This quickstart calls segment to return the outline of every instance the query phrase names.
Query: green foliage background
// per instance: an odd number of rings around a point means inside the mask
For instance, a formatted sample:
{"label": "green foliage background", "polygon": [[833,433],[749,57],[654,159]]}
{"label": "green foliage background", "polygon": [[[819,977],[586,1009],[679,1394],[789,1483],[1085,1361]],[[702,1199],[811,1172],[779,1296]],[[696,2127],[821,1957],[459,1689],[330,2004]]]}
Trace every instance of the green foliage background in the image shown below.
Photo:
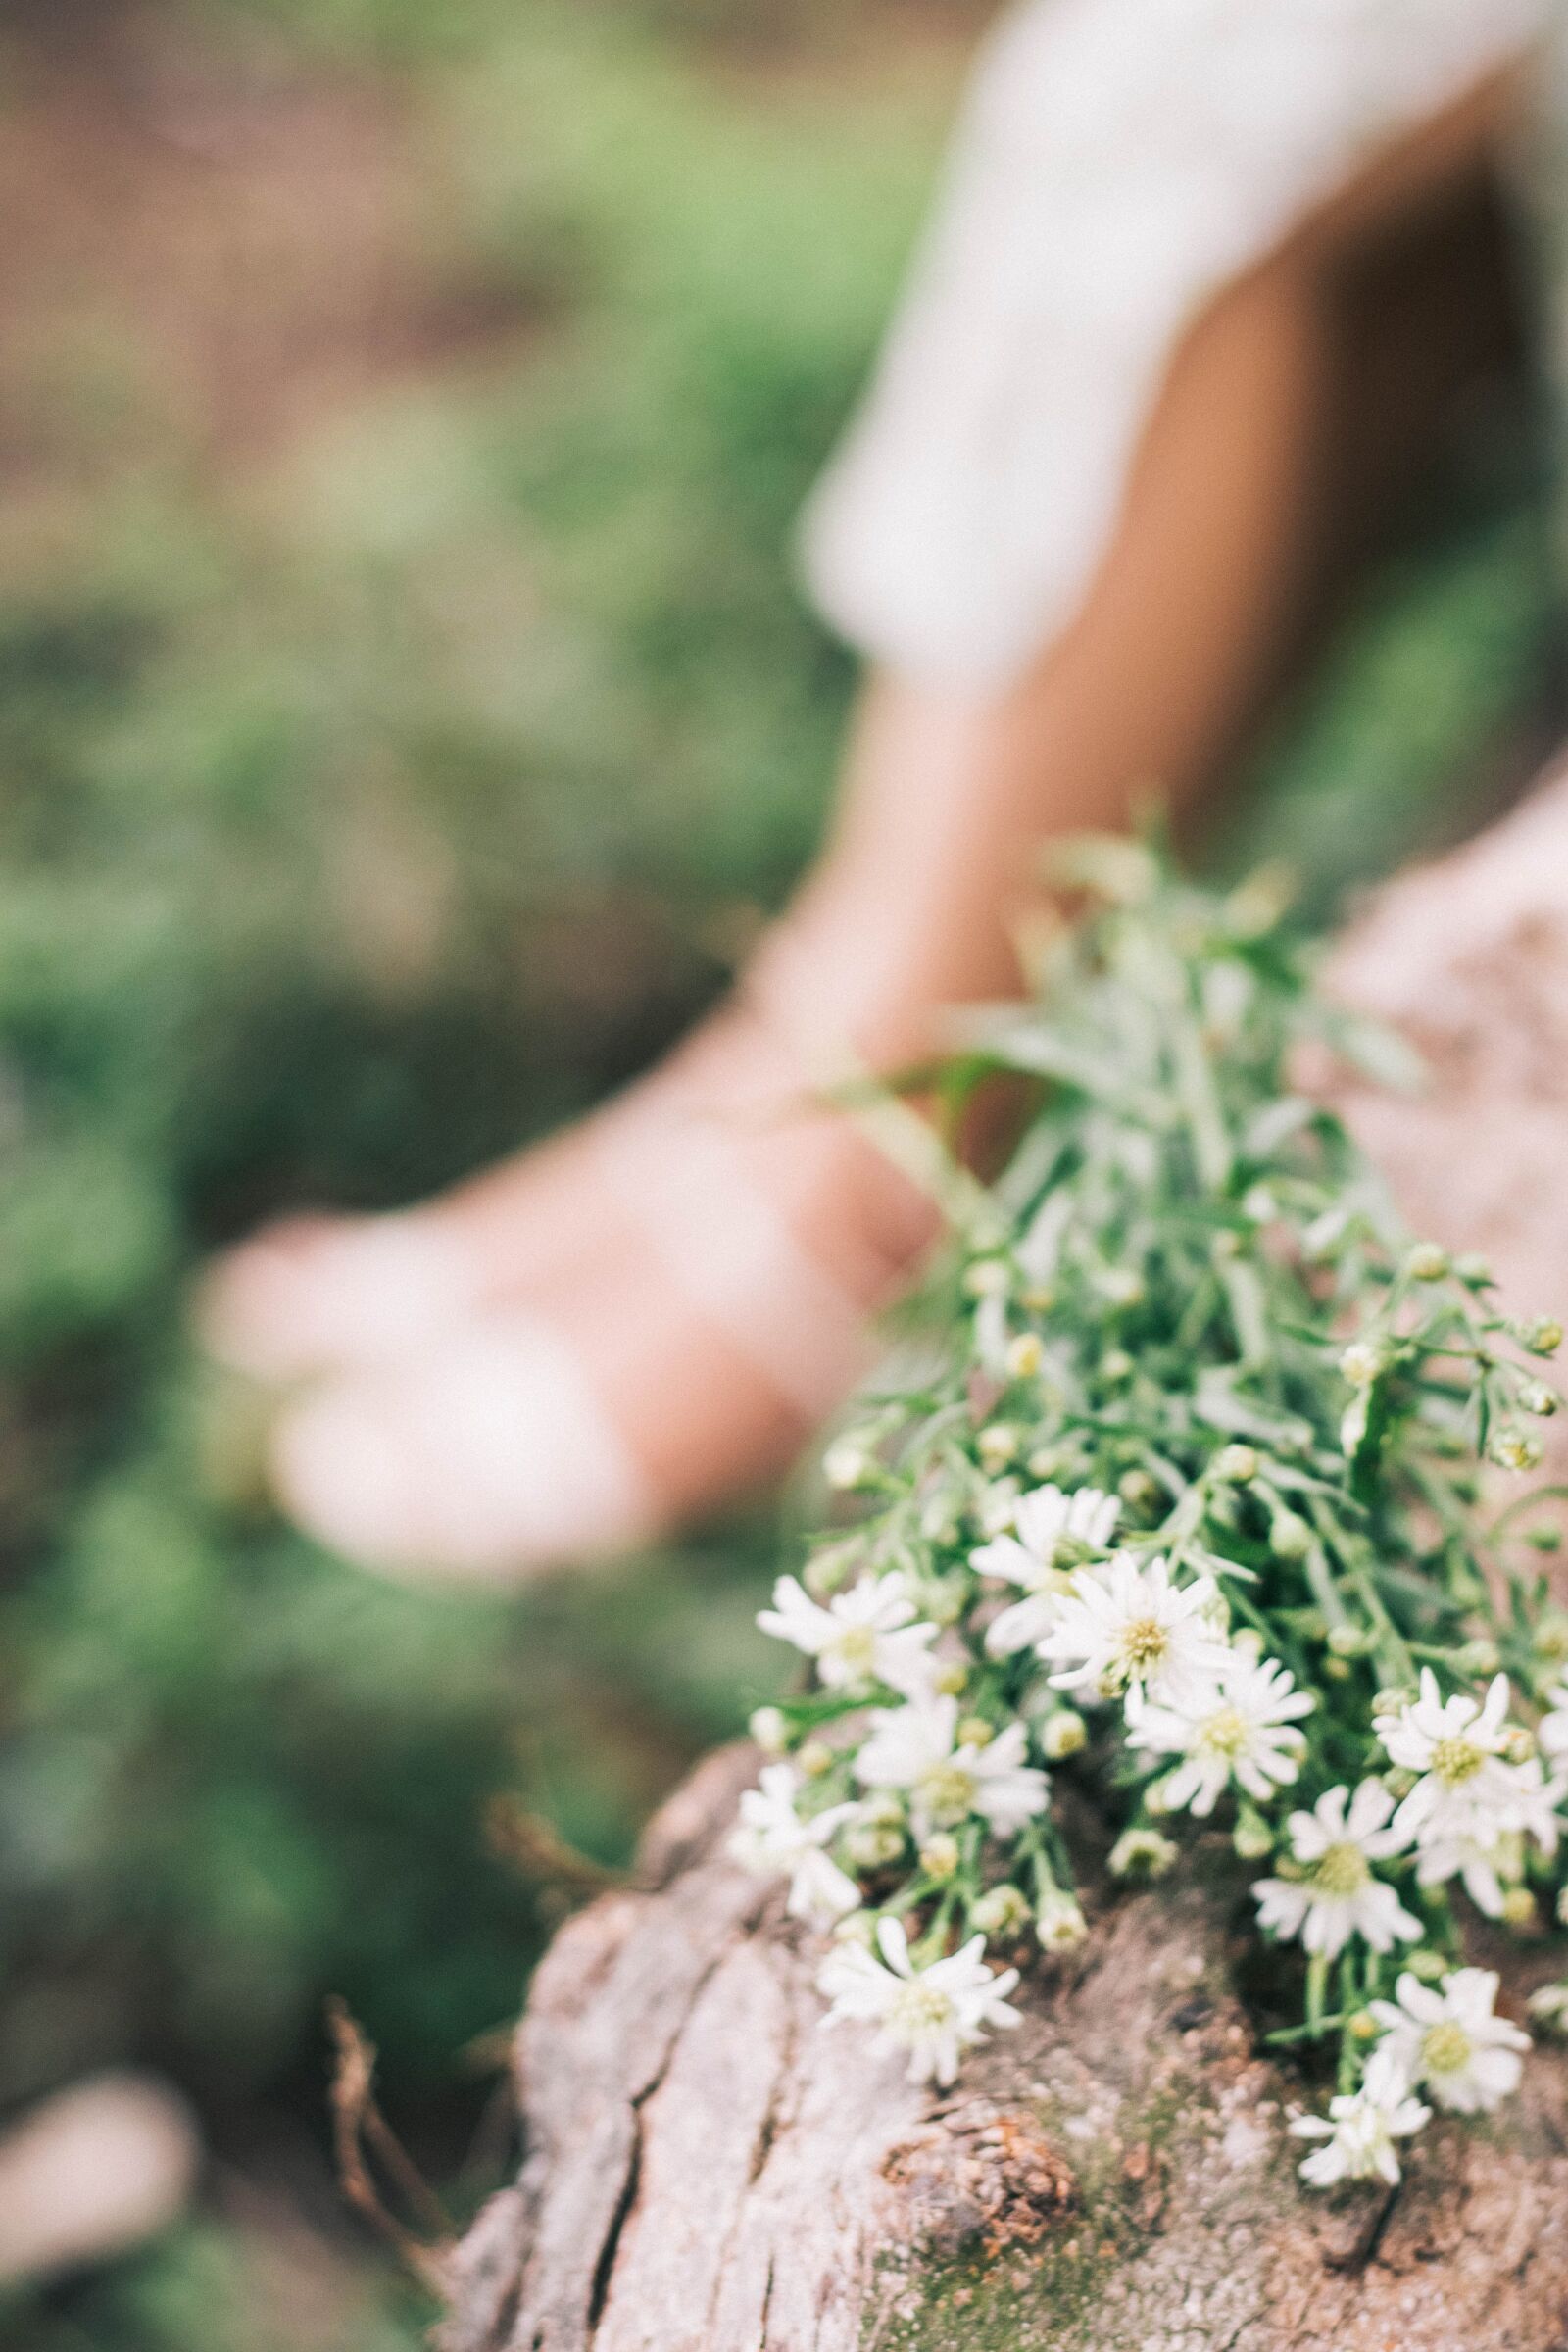
{"label": "green foliage background", "polygon": [[[432,185],[431,267],[496,307],[514,331],[489,364],[410,370],[299,433],[260,479],[214,479],[126,322],[29,358],[76,491],[0,563],[0,2101],[9,2106],[109,2059],[155,2063],[196,2099],[220,2161],[202,2220],[149,2256],[1,2313],[11,2339],[47,2352],[262,2352],[294,2341],[364,2352],[416,2341],[420,2316],[338,2219],[322,2152],[320,1999],[341,1990],[384,2048],[390,2106],[435,2171],[451,2171],[484,2099],[469,2045],[514,2014],[548,1907],[485,1848],[486,1800],[515,1790],[592,1853],[614,1859],[688,1756],[737,1724],[776,1672],[749,1619],[778,1540],[769,1514],[614,1572],[497,1602],[405,1593],[346,1572],[277,1527],[255,1497],[246,1409],[196,1362],[184,1329],[187,1278],[213,1243],[296,1200],[399,1201],[565,1118],[650,1057],[720,986],[728,960],[808,855],[830,782],[851,667],[799,606],[785,558],[791,519],[863,371],[922,202],[973,9],[825,0],[207,0],[179,22],[213,52],[395,92]],[[1538,693],[1554,600],[1544,501],[1513,455],[1487,449],[1366,595],[1255,764],[1246,850],[1287,849],[1323,898],[1446,821],[1455,788]],[[264,2242],[305,2230],[335,2266],[308,2326],[261,2288]]]}

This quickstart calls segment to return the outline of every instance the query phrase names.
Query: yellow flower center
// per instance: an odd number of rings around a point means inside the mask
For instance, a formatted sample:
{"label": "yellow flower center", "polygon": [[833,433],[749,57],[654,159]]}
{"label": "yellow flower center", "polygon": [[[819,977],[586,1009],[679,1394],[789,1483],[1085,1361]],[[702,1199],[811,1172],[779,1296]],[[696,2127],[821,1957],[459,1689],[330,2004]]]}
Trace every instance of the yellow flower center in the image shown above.
{"label": "yellow flower center", "polygon": [[834,1645],[841,1662],[848,1671],[858,1675],[868,1675],[875,1664],[876,1635],[871,1626],[852,1625],[842,1630],[836,1638]]}
{"label": "yellow flower center", "polygon": [[1347,1840],[1330,1843],[1311,1873],[1311,1885],[1322,1893],[1336,1897],[1348,1897],[1356,1893],[1366,1885],[1371,1874],[1365,1857],[1356,1843]]}
{"label": "yellow flower center", "polygon": [[1245,1751],[1249,1738],[1249,1726],[1235,1709],[1226,1706],[1207,1719],[1201,1727],[1200,1740],[1204,1748],[1217,1757],[1233,1760]]}
{"label": "yellow flower center", "polygon": [[1461,1786],[1479,1772],[1486,1760],[1486,1752],[1464,1738],[1455,1736],[1440,1740],[1434,1747],[1431,1764],[1431,1771],[1448,1787]]}
{"label": "yellow flower center", "polygon": [[1128,1668],[1133,1674],[1144,1675],[1163,1661],[1169,1650],[1169,1630],[1157,1618],[1148,1617],[1129,1621],[1121,1636],[1120,1650]]}
{"label": "yellow flower center", "polygon": [[923,1979],[914,1979],[905,1984],[892,2001],[888,2021],[898,2029],[911,2035],[938,2031],[949,2024],[953,2016],[953,2004],[946,1993]]}
{"label": "yellow flower center", "polygon": [[972,1774],[950,1762],[935,1766],[921,1777],[920,1788],[925,1810],[932,1822],[940,1826],[951,1826],[966,1819],[973,1810],[977,1785]]}
{"label": "yellow flower center", "polygon": [[1451,2021],[1446,2021],[1433,2027],[1425,2035],[1421,2045],[1423,2070],[1430,2075],[1441,2076],[1458,2073],[1469,2064],[1473,2054],[1471,2038],[1461,2026]]}

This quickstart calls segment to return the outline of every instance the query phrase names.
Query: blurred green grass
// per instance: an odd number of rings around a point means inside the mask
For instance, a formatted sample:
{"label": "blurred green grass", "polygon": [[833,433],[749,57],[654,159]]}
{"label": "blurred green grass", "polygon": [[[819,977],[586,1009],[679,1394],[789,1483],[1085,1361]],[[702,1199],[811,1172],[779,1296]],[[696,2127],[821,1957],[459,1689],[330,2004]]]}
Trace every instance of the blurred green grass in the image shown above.
{"label": "blurred green grass", "polygon": [[[615,1860],[689,1755],[735,1728],[777,1671],[749,1619],[780,1536],[768,1511],[625,1568],[500,1602],[404,1592],[350,1574],[276,1527],[251,1497],[242,1416],[193,1359],[182,1322],[188,1274],[213,1243],[294,1201],[405,1200],[568,1117],[654,1054],[721,986],[728,958],[800,870],[828,792],[852,670],[798,603],[785,557],[791,519],[865,368],[927,185],[967,12],[708,0],[552,6],[485,0],[211,0],[176,23],[235,69],[393,90],[430,211],[420,267],[485,325],[301,420],[264,464],[215,465],[130,318],[71,315],[28,347],[29,392],[48,428],[0,587],[0,2101],[10,2105],[111,2058],[153,2062],[191,2090],[221,2160],[206,2219],[154,2253],[2,2315],[36,2352],[265,2352],[284,2340],[361,2352],[416,2342],[421,2314],[351,2254],[323,2159],[321,1997],[342,1991],[383,2047],[390,2108],[435,2170],[451,2164],[485,2096],[463,2053],[515,2012],[549,1906],[485,1848],[487,1800],[516,1791],[593,1855]],[[1510,459],[1439,507],[1347,618],[1306,693],[1258,755],[1234,857],[1285,850],[1321,902],[1452,821],[1461,786],[1539,695],[1556,592],[1539,482]],[[278,2211],[338,2264],[309,2328],[255,2286]]]}

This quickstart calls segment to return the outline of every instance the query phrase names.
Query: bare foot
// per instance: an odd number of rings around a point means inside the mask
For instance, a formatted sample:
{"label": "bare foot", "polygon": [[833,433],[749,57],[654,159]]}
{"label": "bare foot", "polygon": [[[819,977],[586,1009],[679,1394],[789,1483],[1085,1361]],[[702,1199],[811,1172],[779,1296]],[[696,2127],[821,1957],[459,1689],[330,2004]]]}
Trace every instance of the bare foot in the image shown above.
{"label": "bare foot", "polygon": [[843,1116],[822,1106],[804,1061],[756,1009],[739,1005],[714,1020],[657,1075],[581,1126],[419,1210],[379,1220],[297,1219],[232,1253],[208,1283],[201,1315],[213,1351],[259,1377],[311,1384],[281,1414],[273,1442],[276,1483],[293,1513],[337,1549],[393,1570],[441,1566],[478,1576],[624,1547],[780,1470],[864,1369],[869,1319],[898,1290],[934,1228],[934,1208]]}

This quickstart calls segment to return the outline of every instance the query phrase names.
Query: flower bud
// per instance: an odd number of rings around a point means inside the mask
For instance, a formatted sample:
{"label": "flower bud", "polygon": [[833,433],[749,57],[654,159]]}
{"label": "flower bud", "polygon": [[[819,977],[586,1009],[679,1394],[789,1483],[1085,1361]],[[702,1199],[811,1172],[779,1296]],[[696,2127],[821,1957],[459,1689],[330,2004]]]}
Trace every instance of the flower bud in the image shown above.
{"label": "flower bud", "polygon": [[1454,1271],[1458,1279],[1471,1289],[1478,1290],[1493,1287],[1494,1278],[1489,1261],[1479,1253],[1471,1252],[1462,1255],[1454,1261]]}
{"label": "flower bud", "polygon": [[833,1940],[845,1944],[858,1944],[868,1950],[873,1949],[875,1942],[875,1920],[863,1910],[858,1910],[838,1921],[832,1931]]}
{"label": "flower bud", "polygon": [[1405,1271],[1412,1279],[1423,1282],[1432,1282],[1444,1279],[1451,1271],[1451,1263],[1447,1252],[1440,1246],[1431,1242],[1422,1242],[1414,1246],[1408,1253],[1405,1262]]}
{"label": "flower bud", "polygon": [[1516,1473],[1526,1473],[1538,1467],[1543,1457],[1543,1448],[1539,1439],[1511,1424],[1496,1431],[1488,1447],[1490,1458],[1503,1468]]}
{"label": "flower bud", "polygon": [[800,1750],[798,1760],[802,1771],[808,1778],[820,1778],[831,1770],[837,1760],[836,1751],[824,1741],[814,1740],[807,1741]]}
{"label": "flower bud", "polygon": [[1535,1319],[1524,1325],[1519,1334],[1522,1344],[1530,1352],[1543,1357],[1554,1356],[1564,1341],[1562,1325],[1554,1318],[1544,1317]]}
{"label": "flower bud", "polygon": [[976,1259],[966,1269],[962,1279],[963,1289],[971,1298],[980,1298],[1004,1295],[1010,1286],[1009,1268],[1004,1259],[995,1256]]}
{"label": "flower bud", "polygon": [[1404,1767],[1396,1767],[1383,1775],[1384,1784],[1398,1802],[1410,1794],[1416,1785],[1419,1775]]}
{"label": "flower bud", "polygon": [[1264,1860],[1274,1849],[1274,1834],[1268,1824],[1253,1807],[1244,1804],[1239,1811],[1232,1841],[1238,1855],[1243,1861],[1254,1862]]}
{"label": "flower bud", "polygon": [[1568,1929],[1568,1886],[1565,1886],[1558,1893],[1555,1904],[1555,1911],[1558,1924]]}
{"label": "flower bud", "polygon": [[1019,1295],[1019,1302],[1027,1312],[1038,1314],[1049,1314],[1056,1304],[1055,1293],[1049,1284],[1042,1282],[1029,1282]]}
{"label": "flower bud", "polygon": [[1457,1662],[1464,1673],[1478,1679],[1490,1679],[1499,1671],[1501,1663],[1500,1653],[1495,1642],[1481,1636],[1465,1643],[1457,1654]]}
{"label": "flower bud", "polygon": [[1088,1727],[1082,1715],[1070,1707],[1061,1707],[1047,1717],[1039,1732],[1040,1750],[1051,1763],[1058,1763],[1082,1751],[1088,1741]]}
{"label": "flower bud", "polygon": [[1369,2043],[1377,2038],[1381,2030],[1378,2022],[1369,2009],[1363,2008],[1352,2013],[1347,2021],[1347,2032],[1353,2040],[1362,2043]]}
{"label": "flower bud", "polygon": [[1249,1188],[1241,1202],[1243,1214],[1253,1224],[1264,1225],[1271,1223],[1279,1215],[1278,1204],[1267,1186],[1260,1182]]}
{"label": "flower bud", "polygon": [[1352,1667],[1348,1659],[1331,1648],[1323,1659],[1321,1669],[1326,1680],[1342,1685],[1351,1679]]}
{"label": "flower bud", "polygon": [[940,1696],[959,1696],[966,1687],[969,1679],[969,1671],[967,1665],[959,1659],[940,1664],[933,1679],[934,1690]]}
{"label": "flower bud", "polygon": [[1154,1880],[1164,1876],[1178,1859],[1178,1849],[1172,1840],[1153,1828],[1134,1827],[1125,1831],[1113,1845],[1108,1860],[1110,1875],[1120,1878]]}
{"label": "flower bud", "polygon": [[995,1727],[985,1718],[973,1715],[960,1719],[956,1728],[956,1742],[959,1747],[985,1748],[995,1740]]}
{"label": "flower bud", "polygon": [[1016,1458],[1020,1444],[1020,1433],[1015,1427],[1001,1422],[987,1425],[979,1432],[976,1442],[977,1450],[984,1467],[992,1474],[999,1473]]}
{"label": "flower bud", "polygon": [[1211,1465],[1212,1475],[1218,1480],[1231,1484],[1247,1484],[1256,1477],[1261,1464],[1255,1447],[1244,1443],[1226,1445],[1215,1456]]}
{"label": "flower bud", "polygon": [[1312,1548],[1313,1535],[1309,1524],[1296,1512],[1282,1507],[1274,1513],[1270,1523],[1270,1545],[1276,1556],[1286,1560],[1298,1560],[1306,1557]]}
{"label": "flower bud", "polygon": [[1020,1933],[1030,1920],[1031,1914],[1028,1898],[1019,1887],[1008,1882],[992,1886],[969,1907],[969,1924],[974,1930],[991,1937],[1010,1938]]}
{"label": "flower bud", "polygon": [[1148,1294],[1143,1277],[1134,1269],[1122,1267],[1107,1267],[1100,1277],[1099,1286],[1102,1295],[1113,1307],[1129,1310],[1143,1304]]}
{"label": "flower bud", "polygon": [[1006,1355],[1006,1366],[1009,1376],[1016,1380],[1030,1380],[1040,1372],[1044,1356],[1043,1345],[1038,1335],[1032,1332],[1024,1332],[1010,1342]]}
{"label": "flower bud", "polygon": [[958,1868],[961,1857],[957,1839],[948,1833],[940,1832],[933,1835],[919,1850],[919,1864],[929,1877],[940,1882],[951,1879]]}
{"label": "flower bud", "polygon": [[1114,1348],[1107,1350],[1100,1359],[1100,1370],[1103,1378],[1109,1382],[1119,1384],[1131,1378],[1136,1368],[1134,1359],[1124,1348]]}
{"label": "flower bud", "polygon": [[1344,1378],[1353,1388],[1370,1388],[1384,1372],[1387,1360],[1384,1350],[1373,1343],[1360,1341],[1348,1345],[1340,1357],[1340,1368]]}
{"label": "flower bud", "polygon": [[1541,1382],[1531,1381],[1523,1384],[1519,1390],[1517,1401],[1522,1409],[1538,1417],[1546,1418],[1555,1415],[1560,1407],[1560,1399],[1555,1393]]}
{"label": "flower bud", "polygon": [[849,1492],[863,1487],[875,1474],[877,1466],[874,1457],[861,1440],[854,1436],[845,1436],[829,1446],[823,1457],[823,1471],[827,1484],[837,1492]]}
{"label": "flower bud", "polygon": [[1145,1469],[1134,1467],[1123,1473],[1117,1484],[1117,1493],[1131,1510],[1142,1512],[1151,1510],[1160,1501],[1163,1491],[1154,1477]]}
{"label": "flower bud", "polygon": [[825,1601],[850,1582],[861,1563],[863,1552],[860,1542],[855,1541],[826,1545],[814,1553],[806,1565],[803,1580],[808,1592],[817,1601]]}
{"label": "flower bud", "polygon": [[1449,1971],[1451,1963],[1443,1956],[1427,1947],[1418,1947],[1404,1957],[1404,1965],[1421,1983],[1432,1984],[1439,1983]]}
{"label": "flower bud", "polygon": [[888,1868],[899,1861],[905,1850],[906,1838],[902,1826],[892,1822],[863,1821],[851,1827],[844,1836],[843,1848],[846,1859],[857,1870],[866,1872]]}
{"label": "flower bud", "polygon": [[1568,1982],[1557,1982],[1542,1987],[1530,1996],[1526,2006],[1530,2014],[1544,2031],[1560,2035],[1568,2026]]}
{"label": "flower bud", "polygon": [[1403,1687],[1390,1686],[1379,1690],[1374,1696],[1372,1707],[1374,1718],[1389,1716],[1396,1717],[1401,1714],[1405,1708],[1414,1703],[1417,1695],[1413,1690]]}
{"label": "flower bud", "polygon": [[1535,1896],[1527,1886],[1516,1885],[1504,1889],[1501,1916],[1505,1924],[1518,1932],[1535,1925],[1538,1915],[1538,1908]]}
{"label": "flower bud", "polygon": [[781,1710],[772,1706],[762,1706],[754,1711],[749,1720],[749,1734],[759,1748],[772,1757],[783,1753],[788,1741],[788,1723]]}
{"label": "flower bud", "polygon": [[1563,1539],[1561,1530],[1551,1527],[1542,1527],[1529,1531],[1524,1540],[1537,1551],[1547,1554],[1554,1553],[1562,1547]]}
{"label": "flower bud", "polygon": [[1366,1629],[1351,1623],[1342,1623],[1331,1627],[1328,1636],[1328,1648],[1334,1657],[1344,1660],[1356,1660],[1370,1655],[1376,1646],[1375,1637]]}
{"label": "flower bud", "polygon": [[1502,1753],[1508,1762],[1517,1765],[1533,1761],[1539,1752],[1538,1741],[1534,1733],[1525,1726],[1516,1725],[1507,1727],[1503,1737]]}
{"label": "flower bud", "polygon": [[1075,1897],[1054,1888],[1043,1899],[1035,1923],[1037,1936],[1042,1946],[1048,1952],[1059,1954],[1075,1948],[1086,1940],[1089,1929],[1082,1910]]}

